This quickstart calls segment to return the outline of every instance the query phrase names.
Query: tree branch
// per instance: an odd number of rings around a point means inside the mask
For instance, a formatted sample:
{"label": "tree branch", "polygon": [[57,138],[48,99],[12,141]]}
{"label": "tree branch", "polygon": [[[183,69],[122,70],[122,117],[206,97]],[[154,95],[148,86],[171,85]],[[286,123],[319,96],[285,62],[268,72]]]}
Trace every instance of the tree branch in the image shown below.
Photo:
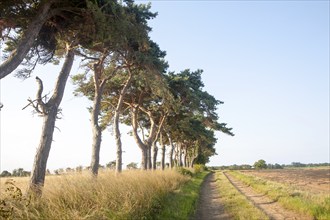
{"label": "tree branch", "polygon": [[[43,84],[42,80],[38,77],[36,77],[36,80],[38,84],[38,88],[39,86],[36,97],[37,104],[38,105],[33,107],[36,109],[37,113],[38,112],[42,114],[46,114],[47,112],[46,104],[42,101],[42,97],[41,97],[43,90]],[[38,108],[39,105],[41,109]]]}

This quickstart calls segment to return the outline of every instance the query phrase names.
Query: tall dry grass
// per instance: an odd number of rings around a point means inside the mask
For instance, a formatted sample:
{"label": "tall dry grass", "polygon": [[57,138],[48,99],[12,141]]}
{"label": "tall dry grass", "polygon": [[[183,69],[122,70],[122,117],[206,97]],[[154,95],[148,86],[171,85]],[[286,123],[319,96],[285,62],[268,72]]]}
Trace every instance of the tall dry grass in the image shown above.
{"label": "tall dry grass", "polygon": [[117,176],[112,171],[105,171],[100,173],[96,179],[91,177],[88,173],[64,175],[60,176],[47,176],[42,199],[31,199],[30,203],[28,198],[8,201],[9,198],[3,198],[13,207],[12,218],[15,219],[115,219],[151,219],[162,207],[162,200],[168,193],[177,189],[189,179],[174,171],[126,171]]}

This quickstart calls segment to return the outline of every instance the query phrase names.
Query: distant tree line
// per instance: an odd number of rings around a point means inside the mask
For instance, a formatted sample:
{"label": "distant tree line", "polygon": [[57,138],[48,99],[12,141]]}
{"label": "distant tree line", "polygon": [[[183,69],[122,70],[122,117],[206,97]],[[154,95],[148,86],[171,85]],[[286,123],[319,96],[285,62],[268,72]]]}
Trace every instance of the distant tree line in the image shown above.
{"label": "distant tree line", "polygon": [[323,163],[308,163],[306,164],[298,162],[293,162],[289,165],[283,165],[286,167],[319,167],[326,166],[330,166],[330,163],[327,162]]}
{"label": "distant tree line", "polygon": [[[84,166],[80,165],[72,169],[71,167],[55,169],[52,173],[48,168],[46,171],[46,175],[58,175],[74,173],[79,173],[83,171],[90,171],[92,167],[88,166]],[[31,171],[26,171],[22,168],[17,168],[19,169],[15,169],[11,172],[5,170],[1,172],[0,177],[26,177],[31,175]],[[116,166],[116,160],[112,161],[111,161],[105,165],[99,165],[99,169],[105,170],[106,169],[115,170]],[[126,165],[126,169],[130,170],[134,169],[138,169],[138,163],[134,162],[132,162]],[[160,162],[158,162],[158,167],[160,167]]]}
{"label": "distant tree line", "polygon": [[27,171],[26,171],[22,168],[17,168],[19,169],[14,169],[11,174],[9,171],[5,170],[1,172],[0,177],[23,177],[30,176],[31,172]]}
{"label": "distant tree line", "polygon": [[293,162],[290,164],[281,164],[281,165],[277,163],[273,164],[269,163],[267,165],[266,161],[262,160],[258,160],[252,165],[247,164],[237,165],[236,164],[227,166],[211,166],[210,169],[219,170],[244,170],[263,169],[277,169],[292,168],[311,167],[321,167],[330,166],[330,163],[308,163],[306,164],[298,162]]}

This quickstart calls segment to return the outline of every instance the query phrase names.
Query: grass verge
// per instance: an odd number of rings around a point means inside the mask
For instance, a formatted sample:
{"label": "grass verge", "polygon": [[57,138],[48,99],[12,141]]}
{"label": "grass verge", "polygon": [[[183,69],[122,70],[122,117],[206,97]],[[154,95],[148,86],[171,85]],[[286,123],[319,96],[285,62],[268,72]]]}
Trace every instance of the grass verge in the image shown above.
{"label": "grass verge", "polygon": [[274,200],[279,202],[282,206],[290,210],[296,211],[296,212],[312,216],[315,219],[330,219],[330,194],[317,194],[306,191],[298,190],[286,185],[256,177],[251,175],[246,175],[240,172],[236,171],[232,171],[231,174],[246,184],[250,185],[253,188],[260,193],[264,193]]}
{"label": "grass verge", "polygon": [[201,185],[205,177],[209,172],[204,171],[196,174],[192,177],[190,181],[183,185],[177,190],[169,194],[164,198],[163,203],[163,207],[161,210],[153,219],[157,219],[161,220],[168,219],[189,219],[193,215],[196,208],[197,202],[199,195]]}
{"label": "grass verge", "polygon": [[256,220],[265,219],[263,220],[269,219],[267,216],[247,200],[245,196],[244,196],[239,192],[237,190],[229,181],[220,170],[216,174],[216,182],[219,187],[219,193],[221,200],[226,212],[234,219],[245,219]]}

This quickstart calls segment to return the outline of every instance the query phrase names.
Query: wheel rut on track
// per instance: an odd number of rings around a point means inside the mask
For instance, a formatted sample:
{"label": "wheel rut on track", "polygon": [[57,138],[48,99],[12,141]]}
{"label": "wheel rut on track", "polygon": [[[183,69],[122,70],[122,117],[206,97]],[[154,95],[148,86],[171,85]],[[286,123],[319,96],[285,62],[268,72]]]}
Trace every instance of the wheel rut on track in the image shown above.
{"label": "wheel rut on track", "polygon": [[272,220],[307,220],[314,219],[308,216],[303,216],[289,210],[285,209],[277,202],[271,199],[264,194],[257,193],[257,192],[247,185],[238,180],[229,174],[225,172],[224,173],[224,174],[234,187],[250,201],[258,208],[262,211]]}

